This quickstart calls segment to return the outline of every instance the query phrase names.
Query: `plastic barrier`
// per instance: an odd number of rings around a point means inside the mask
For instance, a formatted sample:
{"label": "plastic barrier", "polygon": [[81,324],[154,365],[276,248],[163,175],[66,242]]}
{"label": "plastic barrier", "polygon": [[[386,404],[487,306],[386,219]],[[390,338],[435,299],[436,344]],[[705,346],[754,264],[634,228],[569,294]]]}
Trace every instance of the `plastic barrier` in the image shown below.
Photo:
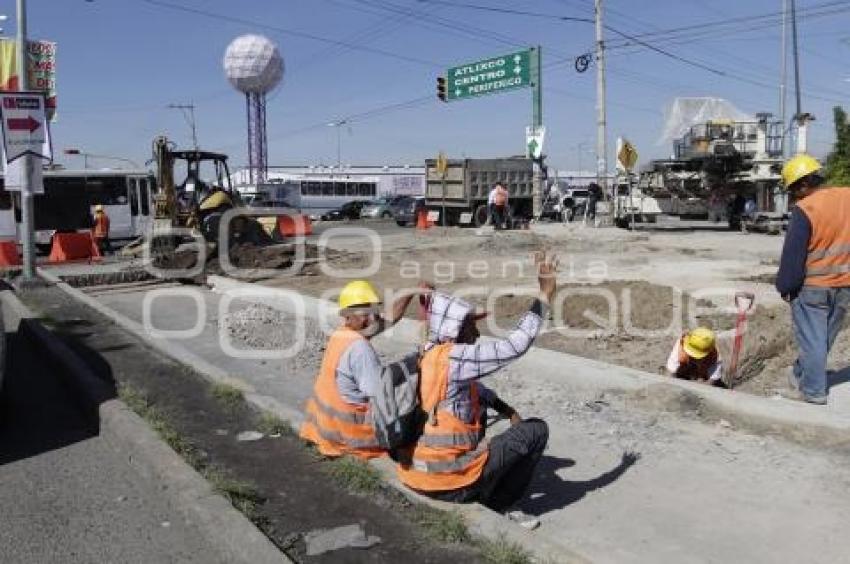
{"label": "plastic barrier", "polygon": [[8,240],[6,241],[0,241],[0,267],[19,266],[23,263],[18,253],[17,242],[13,240]]}
{"label": "plastic barrier", "polygon": [[288,215],[283,215],[278,217],[277,224],[280,234],[286,237],[311,235],[313,232],[312,223],[309,216],[303,215],[294,216]]}
{"label": "plastic barrier", "polygon": [[55,263],[77,260],[89,260],[101,258],[101,255],[91,233],[92,232],[79,232],[75,233],[55,233],[52,239],[52,245],[50,254],[48,258],[48,262]]}

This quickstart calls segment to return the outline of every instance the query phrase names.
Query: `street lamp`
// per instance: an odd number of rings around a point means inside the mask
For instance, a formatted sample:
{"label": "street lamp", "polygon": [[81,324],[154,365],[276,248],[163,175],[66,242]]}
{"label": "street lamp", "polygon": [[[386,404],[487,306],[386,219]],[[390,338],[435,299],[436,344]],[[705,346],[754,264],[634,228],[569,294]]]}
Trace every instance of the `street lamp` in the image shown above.
{"label": "street lamp", "polygon": [[121,161],[119,162],[129,163],[133,168],[138,169],[142,168],[139,164],[132,160],[127,158],[105,155],[94,154],[80,150],[79,148],[67,148],[62,152],[67,155],[80,156],[84,157],[84,169],[88,169],[88,158]]}
{"label": "street lamp", "polygon": [[348,120],[343,119],[327,123],[327,127],[336,127],[337,133],[337,168],[341,171],[341,135],[340,126],[348,124]]}

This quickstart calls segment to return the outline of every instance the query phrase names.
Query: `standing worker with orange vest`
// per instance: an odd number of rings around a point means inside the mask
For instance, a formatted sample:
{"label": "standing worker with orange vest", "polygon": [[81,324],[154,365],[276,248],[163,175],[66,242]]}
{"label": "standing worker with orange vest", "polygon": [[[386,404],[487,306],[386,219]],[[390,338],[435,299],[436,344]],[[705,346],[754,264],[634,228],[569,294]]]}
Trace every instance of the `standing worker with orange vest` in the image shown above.
{"label": "standing worker with orange vest", "polygon": [[[300,430],[301,437],[315,444],[323,455],[333,457],[349,454],[365,459],[381,456],[386,453],[378,445],[374,429],[368,416],[369,400],[378,388],[383,367],[369,340],[384,330],[387,325],[379,310],[381,301],[374,287],[368,281],[350,281],[343,289],[339,297],[340,315],[345,321],[331,336],[326,347],[312,397],[307,401],[305,421]],[[397,299],[390,313],[389,325],[395,324],[403,315],[416,292],[409,292]],[[423,284],[421,292],[431,292]]]}
{"label": "standing worker with orange vest", "polygon": [[[455,502],[478,501],[497,511],[505,511],[523,496],[548,441],[548,425],[540,419],[522,419],[517,412],[480,383],[479,379],[495,372],[527,352],[541,327],[555,290],[555,261],[541,254],[537,257],[541,295],[521,319],[516,329],[505,339],[476,343],[479,335],[475,322],[484,316],[474,313],[472,305],[462,300],[439,292],[433,294],[429,311],[429,336],[420,363],[420,401],[428,419],[415,446],[406,453],[398,467],[398,478],[408,487],[430,497]],[[489,441],[483,436],[488,406],[511,420],[511,428]]]}
{"label": "standing worker with orange vest", "polygon": [[98,248],[102,254],[112,251],[111,244],[109,239],[110,221],[104,209],[103,205],[99,204],[95,208],[93,231],[93,237]]}
{"label": "standing worker with orange vest", "polygon": [[789,374],[790,391],[782,394],[788,398],[822,405],[827,403],[828,388],[826,368],[827,357],[850,305],[850,189],[843,187],[826,187],[821,172],[821,164],[809,155],[798,154],[786,163],[782,171],[783,184],[796,204],[792,211],[776,281],[776,287],[783,299],[791,304],[793,326],[800,353]]}

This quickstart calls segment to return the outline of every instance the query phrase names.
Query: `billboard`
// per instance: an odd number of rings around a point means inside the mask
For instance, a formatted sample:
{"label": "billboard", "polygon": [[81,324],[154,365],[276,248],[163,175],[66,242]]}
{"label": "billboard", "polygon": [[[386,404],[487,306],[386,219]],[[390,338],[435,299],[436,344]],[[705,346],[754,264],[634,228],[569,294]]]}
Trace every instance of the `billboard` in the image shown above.
{"label": "billboard", "polygon": [[[56,66],[56,43],[47,41],[34,40],[28,42],[27,54],[28,90],[44,92],[46,99],[47,116],[51,121],[55,120],[57,99],[55,74]],[[18,76],[17,61],[17,49],[15,40],[3,38],[0,42],[0,91],[20,91]]]}

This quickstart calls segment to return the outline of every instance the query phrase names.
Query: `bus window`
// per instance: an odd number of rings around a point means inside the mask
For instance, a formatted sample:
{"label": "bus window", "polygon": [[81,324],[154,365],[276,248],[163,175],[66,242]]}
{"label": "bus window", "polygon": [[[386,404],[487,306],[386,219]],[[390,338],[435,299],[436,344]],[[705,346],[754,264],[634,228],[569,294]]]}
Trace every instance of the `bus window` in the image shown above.
{"label": "bus window", "polygon": [[312,196],[321,195],[321,183],[314,181],[310,181],[307,183],[308,187],[308,195]]}
{"label": "bus window", "polygon": [[357,196],[358,194],[358,185],[355,183],[346,183],[346,195],[349,196]]}
{"label": "bus window", "polygon": [[369,184],[365,183],[360,183],[358,186],[358,195],[361,196],[365,196],[367,197],[371,195],[369,190],[370,186]]}
{"label": "bus window", "polygon": [[331,182],[322,182],[321,196],[334,196],[334,184]]}
{"label": "bus window", "polygon": [[11,193],[4,190],[0,190],[0,210],[4,211],[8,210],[12,208],[12,202]]}
{"label": "bus window", "polygon": [[126,205],[128,202],[126,177],[118,176],[106,176],[102,177],[86,177],[86,191],[89,205],[92,206],[99,204],[104,205]]}
{"label": "bus window", "polygon": [[140,194],[140,201],[141,215],[146,216],[150,216],[150,200],[149,189],[147,180],[141,179],[139,180]]}
{"label": "bus window", "polygon": [[346,196],[346,182],[334,182],[334,196]]}
{"label": "bus window", "polygon": [[137,191],[137,180],[134,178],[129,178],[129,195],[131,215],[136,216],[139,214],[139,205]]}

